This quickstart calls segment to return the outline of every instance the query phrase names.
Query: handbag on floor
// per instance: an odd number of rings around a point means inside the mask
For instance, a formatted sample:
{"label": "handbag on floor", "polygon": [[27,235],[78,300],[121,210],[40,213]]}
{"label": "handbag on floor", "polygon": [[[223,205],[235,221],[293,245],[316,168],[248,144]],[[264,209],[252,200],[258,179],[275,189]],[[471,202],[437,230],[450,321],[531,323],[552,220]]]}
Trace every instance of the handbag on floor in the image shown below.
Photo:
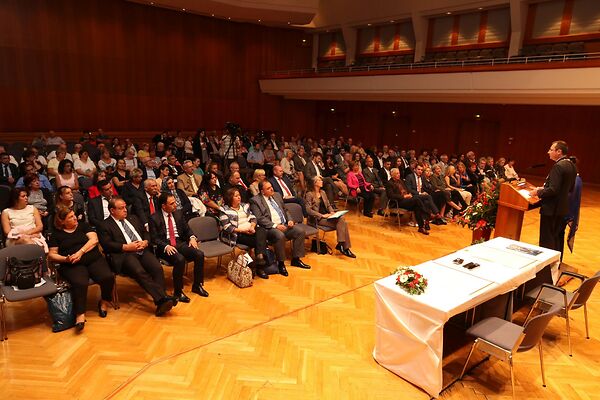
{"label": "handbag on floor", "polygon": [[232,281],[235,285],[241,288],[249,287],[253,285],[252,272],[249,266],[253,259],[246,253],[238,255],[235,259],[232,259],[227,266],[227,275],[228,279]]}
{"label": "handbag on floor", "polygon": [[279,274],[279,269],[275,254],[271,249],[267,248],[265,254],[265,265],[263,269],[267,275],[272,275]]}
{"label": "handbag on floor", "polygon": [[75,326],[75,317],[73,309],[73,304],[70,289],[65,285],[59,287],[58,292],[50,296],[46,296],[45,299],[47,301],[48,309],[52,319],[52,332],[60,332]]}
{"label": "handbag on floor", "polygon": [[312,239],[311,244],[311,251],[321,255],[328,254],[333,254],[333,251],[329,245],[324,241],[319,241],[319,249],[317,246],[317,240],[319,239]]}

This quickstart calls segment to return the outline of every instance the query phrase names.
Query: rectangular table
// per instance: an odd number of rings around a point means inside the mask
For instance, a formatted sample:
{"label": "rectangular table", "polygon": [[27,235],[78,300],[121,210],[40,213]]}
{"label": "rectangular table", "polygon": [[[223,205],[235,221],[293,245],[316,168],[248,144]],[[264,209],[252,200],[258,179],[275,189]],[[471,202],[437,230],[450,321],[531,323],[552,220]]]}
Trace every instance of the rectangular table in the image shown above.
{"label": "rectangular table", "polygon": [[[557,272],[560,258],[559,252],[500,237],[487,242],[467,247],[449,255],[412,267],[428,279],[428,288],[422,295],[410,295],[395,284],[396,276],[392,275],[375,282],[376,304],[376,337],[373,357],[382,366],[423,389],[432,396],[437,397],[442,390],[443,326],[451,317],[515,289],[532,278],[546,266],[552,265],[553,272]],[[451,262],[457,258],[463,258],[463,264],[473,261],[481,265],[470,271]],[[507,248],[512,244],[540,254],[534,255]]]}

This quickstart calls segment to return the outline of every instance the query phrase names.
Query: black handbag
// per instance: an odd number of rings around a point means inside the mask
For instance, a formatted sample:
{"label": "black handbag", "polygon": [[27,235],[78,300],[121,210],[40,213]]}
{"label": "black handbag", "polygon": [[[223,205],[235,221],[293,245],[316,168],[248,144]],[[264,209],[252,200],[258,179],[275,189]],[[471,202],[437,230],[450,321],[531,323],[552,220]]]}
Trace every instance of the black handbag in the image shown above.
{"label": "black handbag", "polygon": [[6,264],[6,274],[4,278],[5,285],[10,286],[15,286],[21,290],[30,289],[40,282],[43,274],[44,257],[40,257],[30,260],[22,260],[15,257],[7,257]]}
{"label": "black handbag", "polygon": [[333,251],[325,241],[319,241],[319,248],[317,248],[317,239],[312,239],[311,244],[311,251],[321,255],[328,254],[333,254]]}
{"label": "black handbag", "polygon": [[60,332],[75,326],[75,318],[71,294],[67,287],[61,287],[58,292],[53,295],[45,297],[52,320],[52,332]]}

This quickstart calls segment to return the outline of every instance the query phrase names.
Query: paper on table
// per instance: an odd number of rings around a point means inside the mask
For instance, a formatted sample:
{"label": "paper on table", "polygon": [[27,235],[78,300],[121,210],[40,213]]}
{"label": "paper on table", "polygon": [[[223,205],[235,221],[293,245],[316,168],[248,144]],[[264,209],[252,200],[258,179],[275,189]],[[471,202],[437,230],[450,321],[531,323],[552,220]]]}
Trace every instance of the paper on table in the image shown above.
{"label": "paper on table", "polygon": [[522,195],[524,198],[529,199],[531,197],[528,190],[526,189],[522,189],[517,192]]}
{"label": "paper on table", "polygon": [[334,214],[327,218],[328,219],[336,219],[344,215],[349,211],[347,210],[341,210],[334,213]]}
{"label": "paper on table", "polygon": [[[499,284],[515,278],[520,274],[519,270],[512,268],[507,268],[500,264],[495,263],[475,257],[471,254],[463,251],[459,251],[437,259],[434,262],[480,278],[488,280]],[[468,269],[462,266],[470,262],[474,262],[480,265],[478,268]],[[458,258],[462,259],[464,263],[457,264],[452,261]]]}
{"label": "paper on table", "polygon": [[485,246],[474,246],[464,249],[474,257],[485,260],[513,269],[520,269],[532,264],[535,260],[507,250],[502,250]]}

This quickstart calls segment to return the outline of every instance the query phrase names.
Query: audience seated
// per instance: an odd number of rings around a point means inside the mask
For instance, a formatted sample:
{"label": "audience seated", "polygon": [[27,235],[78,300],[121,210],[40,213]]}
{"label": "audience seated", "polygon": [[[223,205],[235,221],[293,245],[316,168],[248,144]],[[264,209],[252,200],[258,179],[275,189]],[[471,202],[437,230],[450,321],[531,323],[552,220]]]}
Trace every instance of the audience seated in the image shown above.
{"label": "audience seated", "polygon": [[74,212],[75,216],[78,220],[85,220],[85,206],[82,196],[75,197],[73,192],[71,188],[67,186],[62,186],[57,189],[55,196],[54,205],[54,209],[52,214],[56,214],[59,208],[63,208],[68,209]]}
{"label": "audience seated", "polygon": [[257,224],[267,231],[267,238],[269,242],[274,243],[276,259],[278,263],[280,275],[289,276],[284,263],[286,257],[285,252],[285,240],[292,240],[292,256],[291,265],[301,268],[310,269],[309,265],[304,263],[301,259],[305,254],[304,243],[305,235],[303,230],[295,226],[290,214],[286,209],[282,197],[274,191],[272,184],[268,181],[263,181],[257,185],[260,193],[250,199],[250,209],[257,219]]}
{"label": "audience seated", "polygon": [[182,190],[176,188],[175,180],[169,176],[162,180],[162,185],[160,188],[161,193],[169,193],[175,197],[177,210],[183,211],[182,212],[187,221],[192,217],[192,207],[191,203],[189,199]]}
{"label": "audience seated", "polygon": [[151,296],[156,306],[155,315],[162,316],[176,304],[176,299],[166,295],[163,269],[159,261],[150,250],[149,243],[149,233],[135,216],[128,216],[127,206],[124,200],[118,197],[113,197],[109,203],[110,216],[100,223],[97,227],[101,245],[110,260],[109,264],[115,273],[123,273],[132,278]]}
{"label": "audience seated", "polygon": [[305,198],[308,216],[308,222],[313,225],[335,228],[337,236],[337,242],[336,249],[342,254],[351,258],[357,258],[351,250],[351,243],[349,231],[346,221],[343,216],[337,218],[329,219],[335,212],[322,188],[323,182],[321,177],[315,176],[310,180],[309,188],[305,194]]}
{"label": "audience seated", "polygon": [[395,201],[398,207],[413,211],[414,211],[418,226],[418,232],[425,235],[429,235],[428,229],[429,225],[427,221],[428,215],[422,200],[419,196],[413,196],[406,187],[402,179],[398,168],[393,168],[391,171],[391,178],[386,185],[386,188],[388,199]]}
{"label": "audience seated", "polygon": [[73,303],[73,310],[76,317],[76,328],[79,332],[84,328],[87,293],[90,278],[100,285],[101,299],[97,304],[99,316],[103,318],[107,316],[107,310],[112,300],[114,281],[114,277],[106,260],[97,248],[98,236],[84,221],[80,221],[71,209],[60,207],[55,216],[55,229],[49,241],[49,260],[60,265],[59,274],[70,284]]}
{"label": "audience seated", "polygon": [[371,156],[367,156],[365,163],[365,168],[363,168],[362,173],[366,181],[372,185],[373,192],[379,196],[379,207],[378,214],[383,216],[383,210],[388,202],[386,191],[383,183],[379,175],[379,171],[374,167],[374,160]]}
{"label": "audience seated", "polygon": [[424,167],[419,164],[415,166],[413,173],[408,175],[405,179],[406,189],[414,196],[420,198],[426,210],[429,214],[428,221],[431,217],[431,222],[436,225],[444,225],[446,224],[442,217],[438,208],[435,204],[431,195],[427,192],[424,183],[423,173]]}
{"label": "audience seated", "polygon": [[302,207],[303,213],[306,217],[307,213],[306,212],[305,201],[297,195],[292,183],[285,175],[281,166],[278,165],[273,167],[273,176],[268,180],[272,183],[273,188],[283,199],[284,203],[294,203],[298,204]]}
{"label": "audience seated", "polygon": [[17,165],[11,163],[10,159],[10,155],[7,153],[2,153],[0,156],[0,184],[14,186],[20,176],[19,170]]}
{"label": "audience seated", "polygon": [[74,171],[73,162],[67,159],[63,159],[58,165],[58,174],[55,178],[55,185],[58,187],[63,186],[67,186],[74,190],[79,190],[79,183],[76,172]]}
{"label": "audience seated", "polygon": [[373,185],[367,182],[360,170],[360,162],[351,161],[350,167],[351,169],[347,175],[347,183],[350,196],[363,198],[364,202],[363,210],[363,214],[369,218],[373,218],[372,207],[373,209],[374,200]]}
{"label": "audience seated", "polygon": [[255,271],[256,275],[263,279],[269,279],[263,268],[266,263],[265,254],[267,246],[267,231],[264,227],[257,225],[257,221],[256,216],[252,213],[249,203],[243,201],[240,191],[237,187],[231,187],[225,191],[224,200],[224,204],[222,208],[222,212],[219,217],[222,228],[225,233],[224,241],[231,246],[238,244],[247,246],[255,251],[256,266]]}
{"label": "audience seated", "polygon": [[265,170],[261,168],[257,168],[256,170],[255,168],[252,178],[252,182],[249,187],[249,190],[253,197],[254,196],[258,195],[260,191],[258,187],[260,183],[266,180],[266,172]]}
{"label": "audience seated", "polygon": [[208,297],[208,293],[204,288],[204,254],[198,247],[199,243],[187,223],[181,211],[177,210],[176,201],[173,195],[169,193],[162,193],[158,200],[161,210],[150,215],[150,231],[152,243],[156,248],[156,254],[173,266],[173,272],[174,298],[180,302],[189,303],[190,299],[183,293],[183,278],[186,261],[194,262],[192,292],[204,297]]}
{"label": "audience seated", "polygon": [[89,224],[97,229],[105,219],[110,216],[109,203],[114,196],[113,186],[108,180],[101,180],[96,183],[100,196],[88,200],[87,213]]}
{"label": "audience seated", "polygon": [[202,180],[202,176],[194,172],[194,163],[190,160],[185,160],[182,165],[183,173],[177,177],[177,188],[183,192],[188,198],[192,207],[192,212],[198,215],[204,216],[207,210],[200,197],[200,189]]}
{"label": "audience seated", "polygon": [[43,227],[41,216],[37,208],[32,205],[28,204],[28,190],[25,188],[13,188],[11,191],[7,208],[2,211],[1,218],[2,228],[6,242],[6,246],[21,244],[36,244],[42,247],[47,251],[47,244],[44,236],[42,235]]}

